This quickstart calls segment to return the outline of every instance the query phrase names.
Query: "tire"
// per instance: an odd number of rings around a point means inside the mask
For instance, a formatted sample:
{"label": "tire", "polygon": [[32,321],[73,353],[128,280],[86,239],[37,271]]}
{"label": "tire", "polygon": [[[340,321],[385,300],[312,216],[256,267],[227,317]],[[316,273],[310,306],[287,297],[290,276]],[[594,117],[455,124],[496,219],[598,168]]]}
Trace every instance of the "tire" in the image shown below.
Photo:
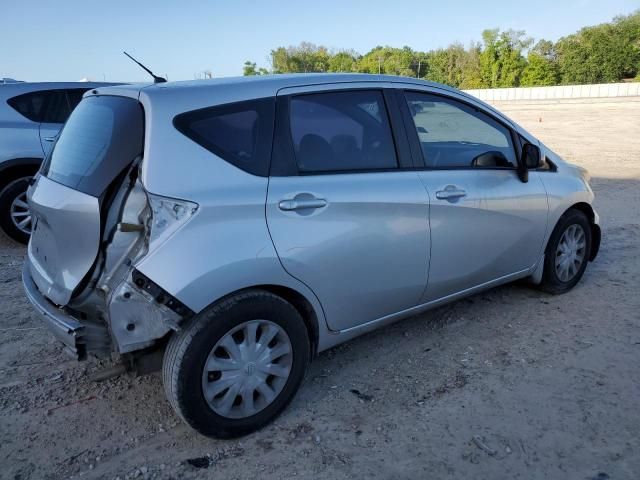
{"label": "tire", "polygon": [[[169,340],[163,362],[163,381],[167,398],[176,412],[186,423],[205,436],[220,438],[233,438],[253,432],[271,421],[289,404],[302,382],[310,357],[310,344],[308,332],[303,319],[298,311],[281,297],[262,290],[249,290],[221,301],[192,318],[185,327]],[[273,377],[270,390],[278,392],[269,404],[260,391],[247,387],[247,391],[252,391],[251,400],[246,402],[239,392],[231,393],[232,386],[218,399],[209,395],[210,400],[205,399],[205,387],[221,381],[220,375],[226,372],[208,371],[212,355],[227,354],[227,349],[213,348],[231,337],[237,345],[237,333],[230,337],[230,333],[239,328],[248,328],[257,323],[255,347],[260,340],[270,337],[268,329],[273,328],[279,332],[267,346],[277,345],[269,352],[274,351],[289,340],[291,353],[272,361],[277,363],[282,358],[287,358],[288,378]],[[252,371],[248,362],[244,363],[240,374],[246,382],[253,382],[254,375],[262,375],[257,359]],[[258,405],[260,401],[265,404],[262,409],[248,416],[233,417],[233,413],[252,405]],[[229,413],[224,415],[214,410],[215,406],[211,402],[225,403],[227,396],[234,399]],[[240,345],[244,345],[247,330],[242,330]],[[217,362],[226,359],[215,356]],[[240,371],[234,369],[231,374]]]}
{"label": "tire", "polygon": [[[581,280],[589,260],[592,242],[592,230],[588,219],[582,211],[571,209],[564,213],[556,225],[549,240],[545,253],[542,281],[538,288],[550,294],[563,294],[572,289]],[[556,265],[556,260],[560,261],[564,254],[558,250],[565,231],[570,237],[572,232],[581,232],[584,236],[584,247],[576,250],[582,258],[581,262],[577,268],[574,261],[573,265],[574,269],[569,276],[562,278]]]}
{"label": "tire", "polygon": [[[27,244],[30,236],[30,221],[27,223],[28,227],[27,231],[20,229],[12,216],[12,207],[17,210],[14,212],[19,214],[25,212],[28,216],[28,210],[14,205],[14,201],[19,201],[19,197],[25,194],[29,184],[30,177],[21,177],[11,182],[4,188],[0,192],[0,226],[5,233],[13,239],[23,244]],[[21,219],[27,219],[27,216],[23,217],[17,217]]]}

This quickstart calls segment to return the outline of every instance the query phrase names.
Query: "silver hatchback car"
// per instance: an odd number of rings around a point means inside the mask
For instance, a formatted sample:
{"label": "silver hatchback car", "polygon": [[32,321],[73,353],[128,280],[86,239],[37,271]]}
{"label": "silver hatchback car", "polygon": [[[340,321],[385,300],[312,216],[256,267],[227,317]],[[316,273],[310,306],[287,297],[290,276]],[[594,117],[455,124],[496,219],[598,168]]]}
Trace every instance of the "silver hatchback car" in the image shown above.
{"label": "silver hatchback car", "polygon": [[35,220],[23,276],[26,294],[59,339],[80,357],[117,353],[128,368],[142,372],[161,366],[167,398],[184,421],[206,436],[229,437],[245,434],[269,422],[289,403],[301,383],[308,363],[315,354],[373,329],[491,287],[526,277],[549,293],[563,293],[574,287],[599,249],[600,230],[586,171],[567,163],[515,123],[491,107],[456,89],[409,78],[365,75],[321,74],[272,76],[101,88],[88,91],[70,118],[27,195]]}

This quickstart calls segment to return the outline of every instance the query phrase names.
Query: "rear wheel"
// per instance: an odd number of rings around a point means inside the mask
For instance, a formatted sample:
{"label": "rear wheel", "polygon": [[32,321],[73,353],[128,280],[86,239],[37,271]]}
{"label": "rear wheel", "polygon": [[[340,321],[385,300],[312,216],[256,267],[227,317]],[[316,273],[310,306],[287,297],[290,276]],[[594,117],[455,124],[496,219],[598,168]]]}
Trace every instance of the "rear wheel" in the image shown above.
{"label": "rear wheel", "polygon": [[592,236],[589,220],[583,212],[573,209],[566,212],[559,220],[549,240],[545,254],[543,277],[540,288],[548,293],[559,294],[567,292],[576,285],[584,274],[589,258]]}
{"label": "rear wheel", "polygon": [[169,341],[163,362],[163,380],[169,402],[184,421],[204,435],[221,438],[231,438],[249,433],[263,426],[277,416],[293,398],[303,378],[310,356],[309,336],[303,320],[295,308],[280,297],[265,291],[255,290],[245,292],[225,300],[194,317],[187,326]]}
{"label": "rear wheel", "polygon": [[8,236],[21,243],[26,244],[30,237],[32,226],[32,218],[27,201],[26,194],[31,177],[21,177],[9,183],[0,193],[0,226]]}

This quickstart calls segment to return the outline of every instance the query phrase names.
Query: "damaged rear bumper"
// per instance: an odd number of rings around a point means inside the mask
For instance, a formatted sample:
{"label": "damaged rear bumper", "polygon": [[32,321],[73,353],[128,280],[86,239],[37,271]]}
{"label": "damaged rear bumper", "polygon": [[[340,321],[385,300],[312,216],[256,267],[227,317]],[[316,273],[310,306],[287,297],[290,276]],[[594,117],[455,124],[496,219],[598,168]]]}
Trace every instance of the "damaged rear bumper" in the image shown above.
{"label": "damaged rear bumper", "polygon": [[[108,355],[112,349],[120,354],[132,352],[150,347],[172,330],[177,330],[182,319],[193,314],[190,310],[147,279],[143,288],[139,288],[131,282],[126,281],[121,284],[110,298],[107,304],[110,328],[96,318],[77,318],[51,302],[41,293],[33,279],[27,259],[23,268],[22,277],[25,294],[32,305],[42,314],[44,322],[57,339],[61,341],[78,360],[86,360],[88,352],[99,356]],[[152,297],[151,292],[156,293],[158,298]],[[175,310],[180,310],[180,315]]]}
{"label": "damaged rear bumper", "polygon": [[83,336],[85,328],[83,324],[51,303],[41,294],[33,280],[30,272],[28,262],[25,262],[23,269],[22,276],[23,286],[27,297],[30,302],[43,316],[44,322],[58,340],[65,344],[78,359],[85,359],[87,354],[86,345]]}

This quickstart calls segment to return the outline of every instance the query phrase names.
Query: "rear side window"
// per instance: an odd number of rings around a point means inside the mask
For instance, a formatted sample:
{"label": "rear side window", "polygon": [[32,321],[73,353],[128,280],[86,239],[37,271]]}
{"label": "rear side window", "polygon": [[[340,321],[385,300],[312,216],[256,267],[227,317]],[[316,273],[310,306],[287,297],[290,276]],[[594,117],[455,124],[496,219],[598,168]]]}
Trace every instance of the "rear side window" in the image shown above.
{"label": "rear side window", "polygon": [[58,90],[46,90],[19,95],[8,100],[8,104],[15,110],[30,120],[37,122],[54,123],[64,123],[79,102],[87,89],[62,89]]}
{"label": "rear side window", "polygon": [[181,114],[174,118],[174,125],[178,130],[189,138],[226,161],[243,170],[255,175],[264,176],[268,175],[274,124],[275,98],[265,98],[254,100],[234,103],[206,108]]}
{"label": "rear side window", "polygon": [[63,128],[44,169],[44,174],[52,180],[93,196],[100,197],[112,181],[138,156],[142,154],[144,134],[144,114],[141,106],[135,99],[112,96],[91,96],[81,101]]}
{"label": "rear side window", "polygon": [[337,171],[359,171],[392,169],[397,167],[397,160],[393,139],[383,96],[380,91],[349,91],[308,94],[292,97],[290,104],[290,118],[291,132],[297,164],[300,172],[307,173]]}
{"label": "rear side window", "polygon": [[71,111],[70,105],[65,90],[61,90],[59,91],[53,91],[48,93],[48,101],[46,110],[42,119],[42,122],[49,123],[64,123],[70,115]]}
{"label": "rear side window", "polygon": [[81,100],[84,94],[88,90],[84,89],[71,89],[67,91],[67,97],[69,104],[70,109],[72,112]]}
{"label": "rear side window", "polygon": [[49,92],[43,91],[38,92],[33,92],[24,94],[8,99],[7,103],[16,111],[28,119],[35,122],[41,122],[45,111],[47,97]]}

